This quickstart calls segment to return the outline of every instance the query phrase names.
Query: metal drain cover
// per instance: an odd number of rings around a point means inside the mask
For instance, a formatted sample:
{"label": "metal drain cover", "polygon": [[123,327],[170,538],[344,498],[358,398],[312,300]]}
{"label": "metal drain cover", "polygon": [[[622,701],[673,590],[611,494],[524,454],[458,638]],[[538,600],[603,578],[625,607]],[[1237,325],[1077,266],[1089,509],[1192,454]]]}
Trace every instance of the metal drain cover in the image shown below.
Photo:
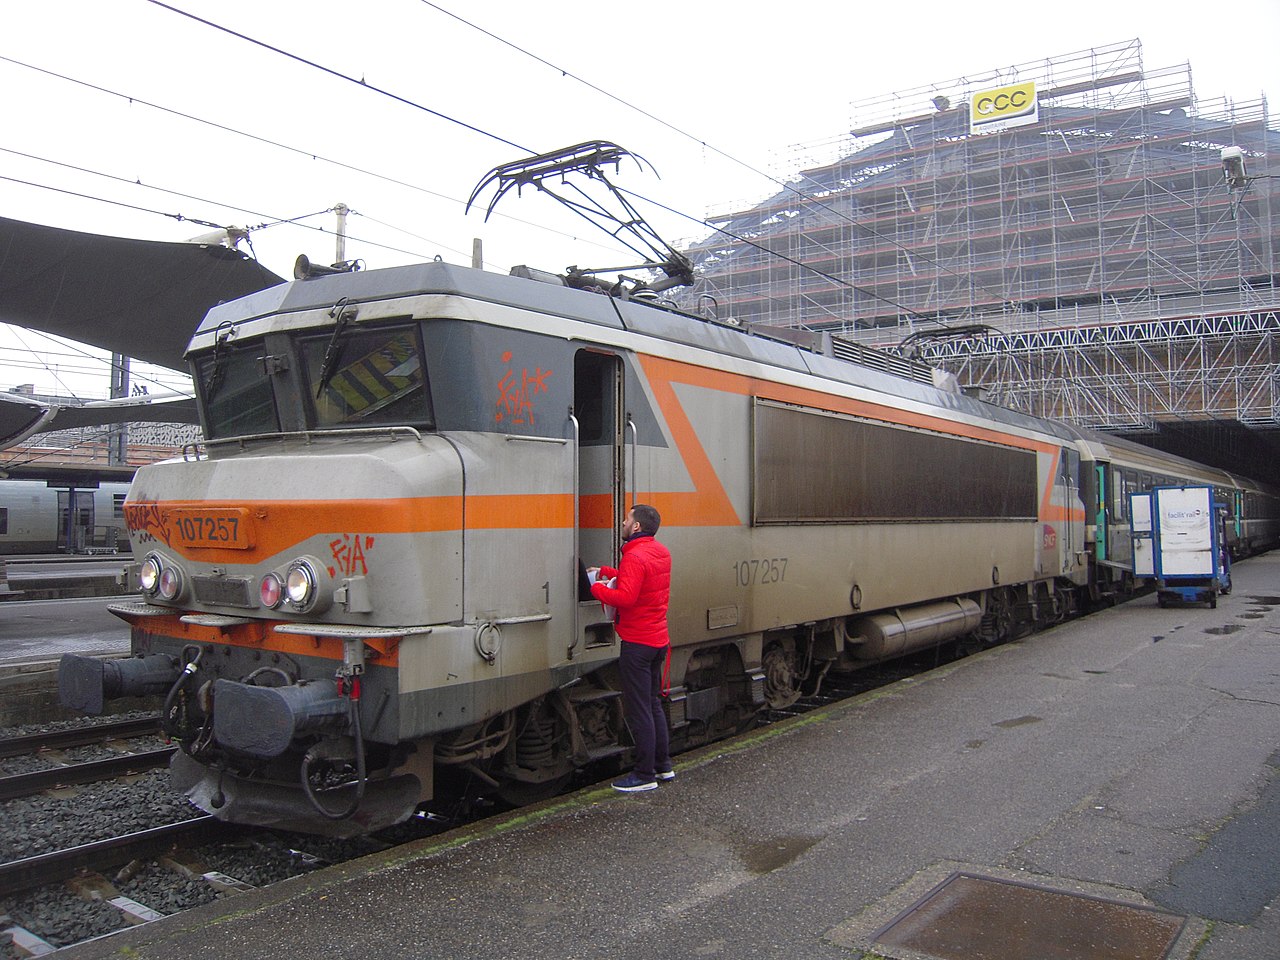
{"label": "metal drain cover", "polygon": [[1186,918],[1152,908],[1027,884],[956,872],[875,934],[874,941],[886,947],[898,947],[939,960],[1164,960],[1183,929]]}

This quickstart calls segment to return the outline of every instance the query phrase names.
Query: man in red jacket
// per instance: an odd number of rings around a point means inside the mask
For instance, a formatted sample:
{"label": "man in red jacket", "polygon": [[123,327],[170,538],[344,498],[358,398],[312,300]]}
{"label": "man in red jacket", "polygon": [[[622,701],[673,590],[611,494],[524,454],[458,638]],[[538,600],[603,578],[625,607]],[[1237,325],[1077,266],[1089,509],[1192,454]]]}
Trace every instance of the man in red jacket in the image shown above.
{"label": "man in red jacket", "polygon": [[[611,785],[621,792],[640,792],[656,788],[658,780],[669,781],[675,777],[669,754],[669,735],[662,699],[663,675],[671,650],[666,619],[671,579],[671,557],[668,549],[654,539],[660,524],[660,515],[651,505],[634,504],[622,525],[622,555],[619,568],[590,568],[597,579],[591,586],[592,596],[617,610],[614,626],[621,641],[619,664],[622,686],[624,713],[635,744],[635,764],[632,772]],[[612,588],[606,584],[614,578]]]}

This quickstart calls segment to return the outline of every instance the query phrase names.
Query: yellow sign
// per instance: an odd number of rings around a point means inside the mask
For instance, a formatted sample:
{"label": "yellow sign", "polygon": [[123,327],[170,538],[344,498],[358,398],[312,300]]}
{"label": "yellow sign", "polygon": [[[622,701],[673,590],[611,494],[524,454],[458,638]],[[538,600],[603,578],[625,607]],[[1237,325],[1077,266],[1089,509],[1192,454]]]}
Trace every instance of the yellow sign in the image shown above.
{"label": "yellow sign", "polygon": [[980,91],[970,97],[970,133],[990,132],[1038,122],[1038,101],[1035,82],[1029,82]]}

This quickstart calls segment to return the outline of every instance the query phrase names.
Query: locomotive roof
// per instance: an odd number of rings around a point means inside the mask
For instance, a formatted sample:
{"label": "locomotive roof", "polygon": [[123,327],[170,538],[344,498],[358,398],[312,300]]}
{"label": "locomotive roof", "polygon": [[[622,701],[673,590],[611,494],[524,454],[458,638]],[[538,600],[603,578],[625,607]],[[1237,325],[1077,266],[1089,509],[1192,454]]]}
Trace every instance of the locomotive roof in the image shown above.
{"label": "locomotive roof", "polygon": [[[222,324],[238,325],[272,315],[329,309],[344,298],[349,306],[430,295],[456,296],[561,317],[794,371],[971,416],[1074,441],[1080,434],[1057,422],[1040,419],[891,372],[890,356],[873,350],[849,359],[827,355],[786,340],[698,317],[670,307],[639,300],[625,300],[545,282],[453,265],[439,261],[360,272],[328,275],[278,285],[213,308],[200,323],[190,350],[212,347],[212,337]],[[872,366],[867,361],[877,359],[885,362]]]}

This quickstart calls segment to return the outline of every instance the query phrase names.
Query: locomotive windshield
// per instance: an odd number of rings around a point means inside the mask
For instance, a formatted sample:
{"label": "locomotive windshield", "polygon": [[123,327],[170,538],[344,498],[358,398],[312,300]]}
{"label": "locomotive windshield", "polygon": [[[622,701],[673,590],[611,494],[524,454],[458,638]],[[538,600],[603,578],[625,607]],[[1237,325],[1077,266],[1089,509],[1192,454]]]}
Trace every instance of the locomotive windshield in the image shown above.
{"label": "locomotive windshield", "polygon": [[313,407],[314,427],[386,424],[407,424],[433,426],[434,419],[427,390],[421,348],[416,327],[397,327],[335,332],[331,335],[304,340],[301,345],[308,389],[308,398]]}
{"label": "locomotive windshield", "polygon": [[221,346],[196,362],[196,371],[204,403],[205,434],[208,439],[278,432],[280,428],[271,382],[263,373],[261,345],[251,344],[234,348]]}
{"label": "locomotive windshield", "polygon": [[[203,403],[206,438],[221,439],[296,430],[393,425],[435,429],[418,327],[412,324],[369,328],[337,327],[319,334],[301,334],[295,339],[269,335],[267,339],[220,345],[194,362]],[[289,373],[300,369],[301,377]]]}

